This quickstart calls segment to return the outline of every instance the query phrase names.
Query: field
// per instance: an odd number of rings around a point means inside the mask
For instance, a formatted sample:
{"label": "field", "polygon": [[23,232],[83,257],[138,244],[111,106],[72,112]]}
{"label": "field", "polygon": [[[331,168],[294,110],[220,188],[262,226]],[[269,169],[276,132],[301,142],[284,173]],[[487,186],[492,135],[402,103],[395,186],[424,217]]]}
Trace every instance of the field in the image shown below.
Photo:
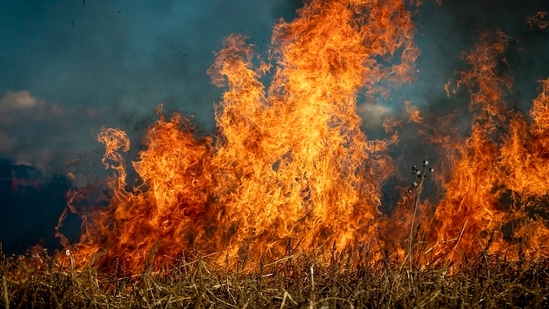
{"label": "field", "polygon": [[[424,41],[435,41],[438,49],[455,31],[430,36],[418,21],[420,1],[306,0],[292,21],[279,20],[273,27],[271,43],[263,49],[251,43],[245,35],[228,34],[207,72],[213,84],[226,90],[214,107],[215,129],[203,136],[191,118],[179,112],[164,113],[162,102],[153,110],[158,119],[148,126],[139,142],[131,139],[132,131],[118,127],[102,126],[95,138],[106,147],[101,163],[108,174],[96,184],[81,159],[65,163],[63,176],[55,181],[69,193],[55,195],[51,187],[42,190],[63,207],[61,215],[45,207],[35,214],[30,206],[39,204],[31,199],[13,202],[0,221],[0,236],[15,237],[0,250],[0,304],[7,308],[480,308],[549,307],[549,97],[549,74],[542,70],[547,47],[526,43],[547,40],[548,13],[537,8],[524,13],[508,33],[498,27],[480,27],[472,20],[455,17],[474,30],[453,73],[429,76],[428,69],[439,71],[439,65],[428,64],[430,48]],[[33,223],[21,213],[34,213],[35,222],[54,231],[64,250],[47,252],[48,239],[21,255],[8,255],[24,245],[16,228]],[[428,85],[425,93],[407,88],[409,84]],[[441,51],[444,62],[458,62],[456,47],[455,59]],[[70,216],[80,218],[79,238]],[[529,80],[514,69],[525,66]],[[535,84],[526,93],[522,83]]]}
{"label": "field", "polygon": [[457,269],[451,266],[416,269],[406,262],[384,261],[371,265],[358,264],[354,252],[341,255],[332,254],[328,263],[320,263],[315,257],[300,255],[290,255],[276,262],[257,266],[255,270],[243,272],[210,263],[207,258],[183,259],[174,264],[168,271],[154,272],[147,266],[139,275],[124,276],[122,270],[107,274],[99,269],[89,268],[79,271],[63,268],[44,252],[37,249],[35,253],[24,256],[1,256],[0,261],[0,272],[2,280],[1,305],[7,308],[246,308],[455,308],[482,308],[549,307],[549,260],[511,262],[486,254],[470,258]]}

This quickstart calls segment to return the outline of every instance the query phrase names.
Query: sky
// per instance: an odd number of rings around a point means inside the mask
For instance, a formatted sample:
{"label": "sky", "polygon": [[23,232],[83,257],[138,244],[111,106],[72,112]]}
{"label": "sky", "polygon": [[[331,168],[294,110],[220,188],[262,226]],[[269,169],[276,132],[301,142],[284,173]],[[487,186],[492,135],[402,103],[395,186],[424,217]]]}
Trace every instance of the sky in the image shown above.
{"label": "sky", "polygon": [[129,1],[60,0],[56,1],[5,0],[0,3],[0,156],[35,161],[44,167],[62,166],[63,160],[70,160],[101,150],[101,145],[95,141],[94,136],[101,126],[121,127],[127,130],[140,129],[153,118],[152,110],[162,101],[166,110],[177,110],[196,117],[197,124],[205,131],[213,129],[213,104],[219,101],[222,91],[211,83],[206,71],[213,62],[216,51],[222,49],[223,39],[232,33],[240,33],[250,36],[250,43],[265,46],[269,43],[272,25],[283,15],[292,17],[298,2],[272,0],[264,1],[245,0],[240,1],[205,0],[177,1],[144,1],[139,4]]}
{"label": "sky", "polygon": [[[27,0],[3,0],[0,4],[0,157],[34,161],[47,172],[62,170],[66,162],[88,159],[98,164],[103,148],[93,137],[102,126],[119,127],[127,131],[133,141],[140,138],[144,129],[154,118],[152,110],[162,101],[167,111],[176,110],[193,116],[200,131],[207,132],[214,128],[213,105],[219,101],[223,90],[214,86],[206,72],[223,43],[223,39],[232,33],[246,34],[261,53],[269,46],[272,26],[281,18],[291,21],[302,2],[295,0],[189,0],[181,1],[63,0],[49,1]],[[448,101],[442,86],[464,65],[459,54],[471,49],[480,31],[501,29],[512,37],[510,56],[516,89],[513,95],[522,109],[527,110],[529,102],[535,97],[538,80],[549,76],[549,57],[545,51],[549,44],[549,30],[530,29],[526,24],[526,17],[549,9],[548,1],[474,0],[443,0],[440,6],[428,0],[422,7],[414,8],[417,27],[416,41],[422,53],[417,63],[416,82],[404,87],[394,96],[386,101],[359,105],[358,110],[363,117],[365,129],[375,132],[383,118],[393,115],[401,116],[405,99],[437,116],[468,104]]]}

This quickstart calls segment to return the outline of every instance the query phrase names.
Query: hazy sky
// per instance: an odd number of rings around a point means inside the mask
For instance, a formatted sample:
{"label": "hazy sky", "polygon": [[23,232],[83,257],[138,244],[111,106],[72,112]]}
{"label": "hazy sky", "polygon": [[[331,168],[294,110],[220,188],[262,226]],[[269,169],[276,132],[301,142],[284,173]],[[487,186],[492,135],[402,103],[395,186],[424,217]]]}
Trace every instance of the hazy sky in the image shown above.
{"label": "hazy sky", "polygon": [[3,0],[0,5],[0,155],[21,159],[28,159],[44,163],[60,156],[67,160],[75,153],[98,145],[92,135],[103,125],[130,128],[137,126],[143,117],[151,117],[153,108],[160,102],[164,102],[167,109],[176,109],[196,116],[199,123],[207,130],[213,127],[213,104],[218,101],[222,90],[212,85],[206,71],[213,61],[215,52],[221,48],[223,38],[234,32],[248,35],[253,43],[263,46],[269,43],[271,26],[284,14],[291,17],[297,4],[287,1],[271,0],[265,1],[245,0],[233,1],[211,0],[161,1],[120,1],[70,0],[48,1],[24,0]]}
{"label": "hazy sky", "polygon": [[[222,90],[212,85],[206,71],[213,61],[215,52],[221,48],[223,38],[232,33],[247,34],[260,52],[269,45],[272,25],[280,18],[291,19],[301,1],[277,0],[183,0],[179,1],[65,0],[48,1],[30,0],[3,0],[0,4],[0,157],[32,160],[50,169],[58,168],[64,162],[88,153],[101,152],[102,146],[94,140],[94,132],[104,125],[139,131],[143,120],[152,118],[152,111],[159,102],[164,102],[167,110],[174,109],[196,117],[200,127],[205,131],[213,129],[213,104],[219,101]],[[442,1],[442,7],[428,2],[417,10],[416,20],[418,28],[416,40],[423,53],[418,62],[417,82],[383,105],[359,109],[364,116],[366,128],[377,125],[376,121],[401,109],[404,99],[427,109],[445,95],[442,86],[461,64],[460,53],[471,48],[481,30],[500,29],[512,36],[511,62],[517,85],[516,98],[526,106],[535,95],[536,81],[549,75],[549,58],[546,51],[549,46],[548,30],[530,29],[526,24],[526,16],[531,16],[542,10],[549,11],[549,0]],[[455,107],[449,106],[436,108],[440,113]]]}

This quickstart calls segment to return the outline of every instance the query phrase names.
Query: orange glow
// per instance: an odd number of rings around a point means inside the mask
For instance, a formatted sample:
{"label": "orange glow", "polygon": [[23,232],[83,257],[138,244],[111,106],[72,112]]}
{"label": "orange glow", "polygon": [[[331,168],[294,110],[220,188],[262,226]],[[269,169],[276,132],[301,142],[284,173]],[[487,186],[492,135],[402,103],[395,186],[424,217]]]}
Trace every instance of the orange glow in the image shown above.
{"label": "orange glow", "polygon": [[[384,251],[399,260],[416,258],[423,263],[459,263],[464,257],[484,252],[501,254],[513,260],[525,252],[534,257],[547,253],[548,230],[536,212],[549,187],[549,79],[542,82],[542,92],[532,105],[531,122],[506,106],[505,95],[512,83],[510,78],[498,73],[507,63],[500,58],[509,39],[502,32],[486,33],[465,59],[470,69],[461,73],[455,89],[449,90],[450,83],[444,86],[449,97],[464,88],[469,91],[472,126],[466,139],[448,126],[457,114],[441,117],[436,124],[426,124],[422,112],[410,102],[404,103],[409,116],[408,124],[420,126],[418,134],[439,151],[438,163],[413,168],[414,186],[397,188],[401,197],[395,210],[387,213],[381,211],[383,185],[399,174],[390,155],[406,120],[388,119],[382,122],[386,132],[393,134],[385,139],[369,139],[363,130],[356,108],[359,93],[368,98],[390,94],[389,86],[412,81],[413,66],[419,52],[413,43],[414,27],[403,0],[375,1],[353,0],[312,0],[298,11],[299,17],[290,23],[280,21],[274,28],[271,48],[265,60],[239,35],[229,35],[208,72],[216,85],[228,87],[215,111],[216,134],[203,138],[197,138],[188,119],[178,113],[166,119],[160,105],[156,112],[160,118],[147,132],[137,160],[131,165],[139,177],[139,183],[127,183],[128,168],[124,155],[130,148],[130,142],[124,131],[104,127],[97,138],[107,148],[102,162],[113,174],[107,181],[109,206],[92,205],[84,211],[76,206],[86,191],[71,192],[68,209],[83,216],[83,235],[77,244],[67,246],[68,252],[59,256],[60,262],[80,268],[88,264],[111,269],[118,264],[124,272],[138,273],[146,267],[160,269],[187,255],[208,256],[221,265],[253,267],[262,262],[274,261],[296,251],[322,256],[322,252],[367,247],[378,259]],[[424,180],[433,175],[438,192],[424,200]],[[269,86],[264,85],[260,79],[267,74],[272,78]]]}
{"label": "orange glow", "polygon": [[530,256],[547,255],[547,248],[544,244],[549,232],[541,220],[537,220],[534,213],[546,197],[548,185],[547,169],[548,159],[545,144],[547,140],[546,123],[543,119],[547,117],[547,81],[543,81],[543,91],[534,102],[531,112],[533,121],[531,125],[518,113],[507,107],[504,97],[511,84],[510,78],[496,74],[499,57],[505,48],[508,39],[502,32],[483,34],[480,42],[465,59],[472,66],[471,70],[462,73],[459,83],[468,87],[471,98],[471,109],[475,112],[470,135],[465,141],[445,144],[457,156],[446,169],[448,176],[444,182],[445,196],[437,206],[431,227],[426,233],[431,236],[430,242],[434,251],[446,260],[455,262],[482,252],[500,254],[510,259],[517,259],[527,252]]}
{"label": "orange glow", "polygon": [[546,12],[541,11],[536,14],[537,15],[527,17],[526,23],[531,27],[536,27],[542,30],[547,28],[549,26],[548,13]]}

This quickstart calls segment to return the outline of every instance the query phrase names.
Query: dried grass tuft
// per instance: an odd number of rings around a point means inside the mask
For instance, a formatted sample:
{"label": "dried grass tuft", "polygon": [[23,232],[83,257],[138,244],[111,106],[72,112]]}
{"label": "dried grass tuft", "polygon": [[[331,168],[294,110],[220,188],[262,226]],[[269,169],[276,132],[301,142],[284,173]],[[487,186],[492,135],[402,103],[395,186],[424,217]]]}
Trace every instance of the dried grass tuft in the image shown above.
{"label": "dried grass tuft", "polygon": [[450,275],[447,268],[417,269],[402,268],[402,263],[381,262],[373,265],[369,263],[356,263],[352,258],[355,252],[334,255],[328,264],[320,263],[315,257],[294,254],[276,262],[260,266],[255,271],[247,272],[229,271],[224,267],[210,263],[207,258],[190,261],[178,261],[172,268],[161,272],[144,271],[136,277],[121,277],[90,268],[77,272],[61,267],[44,252],[23,256],[0,256],[0,276],[2,280],[2,305],[7,308],[232,308],[400,308],[414,307],[429,308],[454,307],[549,307],[549,260],[510,262],[495,256],[485,255],[470,259]]}

